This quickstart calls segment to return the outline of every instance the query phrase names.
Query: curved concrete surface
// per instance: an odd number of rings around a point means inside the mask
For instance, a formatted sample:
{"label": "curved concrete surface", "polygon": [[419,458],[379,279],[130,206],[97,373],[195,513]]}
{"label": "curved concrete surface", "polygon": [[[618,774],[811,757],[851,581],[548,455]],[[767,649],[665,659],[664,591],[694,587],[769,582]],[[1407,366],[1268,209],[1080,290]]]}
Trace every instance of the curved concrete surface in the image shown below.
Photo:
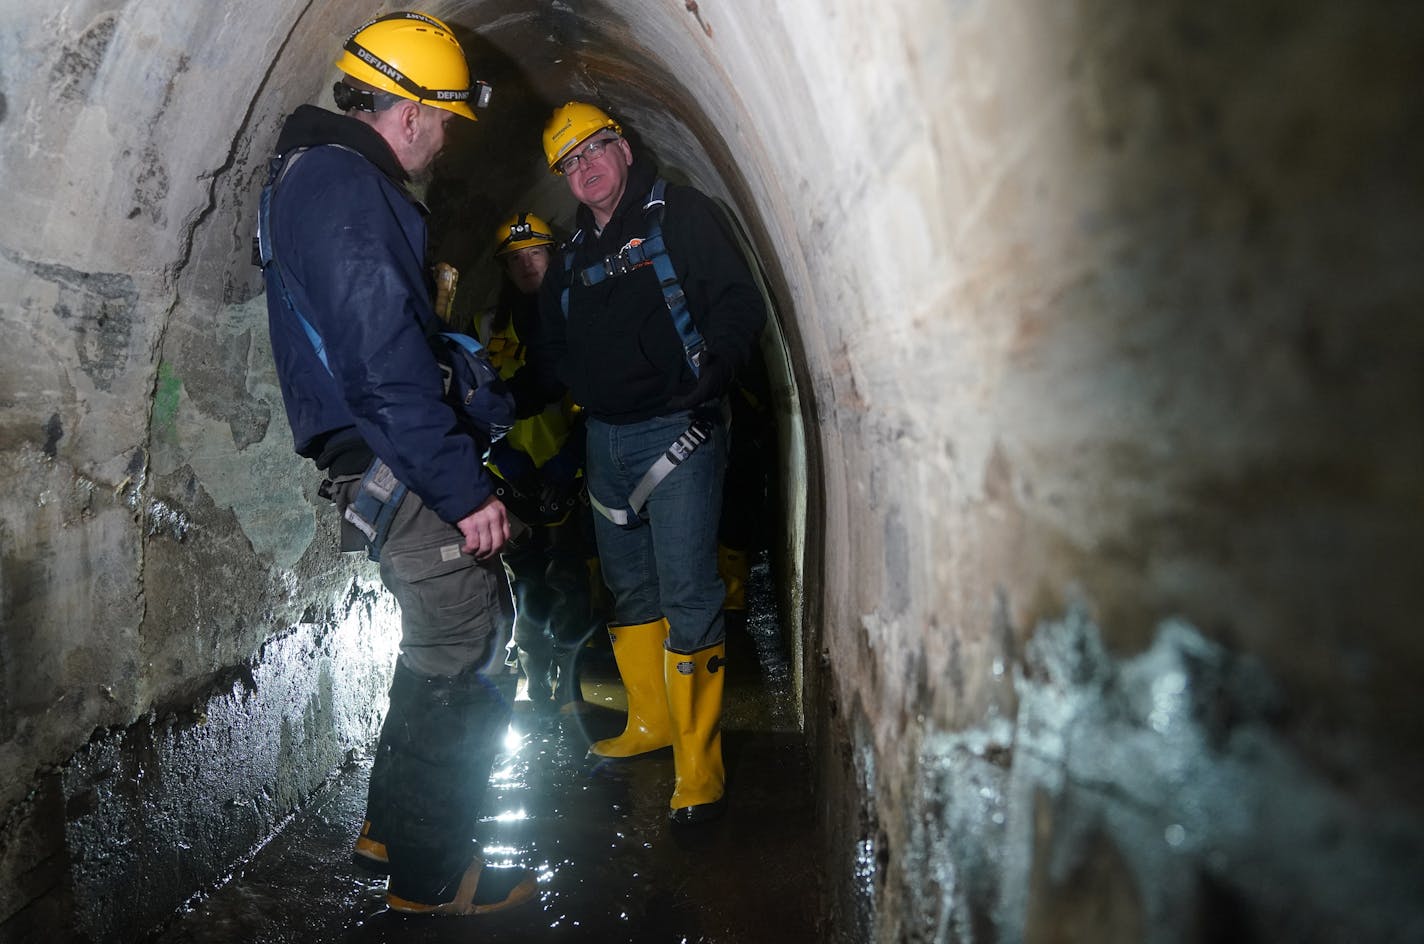
{"label": "curved concrete surface", "polygon": [[[603,101],[668,169],[726,202],[762,262],[779,316],[765,347],[776,383],[787,507],[778,561],[808,732],[817,746],[827,855],[847,940],[1418,940],[1424,925],[1412,880],[1424,864],[1424,722],[1416,694],[1424,653],[1417,622],[1424,582],[1424,176],[1424,20],[1415,4],[1008,2],[501,2],[430,3],[460,30],[477,72],[497,86],[493,107],[452,145],[429,192],[438,252],[467,273],[464,305],[488,285],[487,235],[501,215],[526,204],[566,226],[572,208],[539,162],[538,129],[550,106],[577,96]],[[84,903],[117,890],[135,865],[155,879],[133,895],[132,933],[162,916],[264,837],[378,721],[392,617],[368,568],[332,554],[332,523],[291,446],[266,348],[264,304],[248,247],[265,158],[284,112],[327,96],[334,48],[369,11],[335,0],[214,4],[81,0],[42,7],[4,0],[0,31],[0,324],[0,553],[4,630],[0,643],[0,922],[49,913],[96,937],[110,932]]]}

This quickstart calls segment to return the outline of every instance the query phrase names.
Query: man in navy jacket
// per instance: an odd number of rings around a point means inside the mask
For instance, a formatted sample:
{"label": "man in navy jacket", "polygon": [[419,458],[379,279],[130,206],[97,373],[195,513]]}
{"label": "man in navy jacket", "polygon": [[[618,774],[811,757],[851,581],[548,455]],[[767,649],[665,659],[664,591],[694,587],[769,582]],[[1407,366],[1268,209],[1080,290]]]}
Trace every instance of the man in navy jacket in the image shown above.
{"label": "man in navy jacket", "polygon": [[[508,592],[497,556],[511,533],[508,518],[481,463],[487,444],[468,433],[444,398],[443,376],[427,336],[438,329],[427,282],[425,209],[406,191],[407,180],[428,170],[445,143],[446,123],[457,115],[471,120],[469,66],[446,24],[418,13],[395,13],[371,21],[351,35],[337,64],[346,77],[333,89],[341,115],[304,105],[289,117],[279,136],[262,228],[272,348],[297,451],[327,473],[323,489],[343,516],[343,551],[367,547],[402,611],[402,640],[369,787],[367,820],[356,848],[357,862],[389,873],[387,903],[401,912],[473,914],[516,904],[533,896],[533,875],[522,869],[485,868],[471,842],[490,768],[507,722],[508,706],[487,671],[500,663],[496,595]],[[357,513],[373,500],[386,515]]]}

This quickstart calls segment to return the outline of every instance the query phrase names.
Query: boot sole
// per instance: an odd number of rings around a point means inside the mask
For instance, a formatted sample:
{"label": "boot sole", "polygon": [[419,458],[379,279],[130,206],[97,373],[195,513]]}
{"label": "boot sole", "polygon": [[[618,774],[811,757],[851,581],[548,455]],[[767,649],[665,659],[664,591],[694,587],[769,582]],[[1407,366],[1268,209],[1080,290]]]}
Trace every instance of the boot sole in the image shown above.
{"label": "boot sole", "polygon": [[460,917],[484,915],[516,907],[533,899],[537,888],[537,883],[532,873],[526,873],[525,877],[506,894],[504,898],[497,902],[477,903],[471,901],[467,903],[449,902],[437,905],[432,905],[408,900],[388,891],[386,897],[388,907],[392,910],[407,914]]}
{"label": "boot sole", "polygon": [[587,757],[605,760],[628,760],[646,756],[661,751],[669,750],[672,746],[670,742],[663,745],[643,749],[633,753],[605,754],[595,750],[592,746],[588,749]]}
{"label": "boot sole", "polygon": [[726,801],[725,796],[717,800],[709,803],[671,809],[667,817],[671,823],[677,825],[696,825],[713,821],[722,817],[725,813]]}

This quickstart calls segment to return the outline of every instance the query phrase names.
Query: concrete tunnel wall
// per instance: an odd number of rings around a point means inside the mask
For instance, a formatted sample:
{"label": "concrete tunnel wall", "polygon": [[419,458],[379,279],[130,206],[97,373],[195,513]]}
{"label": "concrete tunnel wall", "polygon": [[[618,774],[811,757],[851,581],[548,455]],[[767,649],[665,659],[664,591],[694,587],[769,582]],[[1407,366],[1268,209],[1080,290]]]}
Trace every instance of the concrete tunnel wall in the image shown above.
{"label": "concrete tunnel wall", "polygon": [[[432,190],[439,250],[467,272],[479,271],[492,223],[521,200],[568,224],[569,206],[538,164],[537,129],[549,107],[571,96],[603,100],[671,170],[727,201],[764,263],[781,317],[768,349],[776,371],[792,504],[777,559],[819,771],[814,798],[825,826],[831,903],[843,940],[997,941],[1414,940],[1424,934],[1417,884],[1424,856],[1417,616],[1424,576],[1423,165],[1424,19],[1414,4],[1006,2],[630,3],[433,3],[498,90],[491,113],[457,139]],[[4,0],[0,20],[0,322],[0,470],[9,486],[0,497],[0,929],[70,928],[77,937],[137,936],[263,840],[375,726],[392,643],[391,610],[367,566],[339,558],[311,469],[293,456],[266,347],[264,299],[247,255],[256,195],[282,113],[326,96],[333,48],[370,11],[330,0],[217,5],[86,1],[41,8]]]}

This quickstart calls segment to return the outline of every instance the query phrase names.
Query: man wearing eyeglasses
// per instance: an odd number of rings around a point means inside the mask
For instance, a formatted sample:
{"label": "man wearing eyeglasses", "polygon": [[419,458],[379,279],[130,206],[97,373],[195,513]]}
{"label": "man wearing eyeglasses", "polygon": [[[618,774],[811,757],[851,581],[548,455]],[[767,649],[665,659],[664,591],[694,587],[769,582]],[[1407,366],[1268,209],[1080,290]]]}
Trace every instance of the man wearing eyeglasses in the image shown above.
{"label": "man wearing eyeglasses", "polygon": [[609,635],[628,696],[628,720],[623,734],[591,745],[590,753],[610,760],[637,756],[672,745],[676,777],[669,816],[674,823],[697,823],[721,814],[725,780],[719,737],[725,661],[724,588],[716,567],[717,535],[728,434],[723,398],[735,374],[753,356],[765,316],[764,302],[746,261],[710,198],[690,187],[665,185],[651,162],[635,154],[618,123],[597,106],[573,101],[555,110],[544,131],[544,148],[551,171],[564,177],[578,202],[578,230],[558,272],[552,271],[540,290],[544,342],[534,356],[556,397],[565,385],[588,417],[586,474],[603,573],[616,602]]}

